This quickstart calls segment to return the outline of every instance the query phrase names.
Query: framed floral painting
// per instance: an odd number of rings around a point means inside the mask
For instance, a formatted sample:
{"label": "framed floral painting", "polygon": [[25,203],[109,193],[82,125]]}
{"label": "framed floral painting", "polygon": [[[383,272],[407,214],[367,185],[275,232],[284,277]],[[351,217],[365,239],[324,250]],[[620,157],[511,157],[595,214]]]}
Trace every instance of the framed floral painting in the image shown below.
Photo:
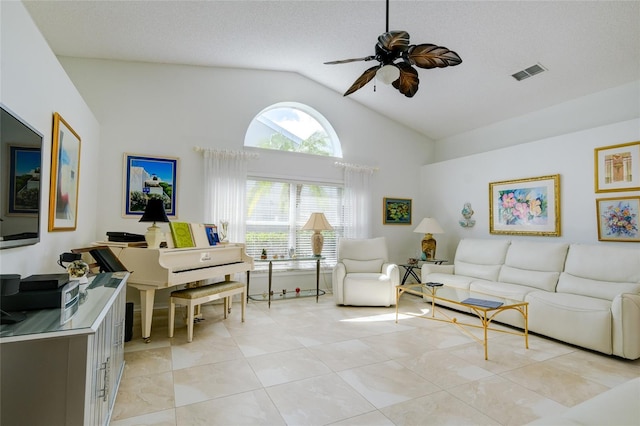
{"label": "framed floral painting", "polygon": [[640,197],[620,197],[616,198],[605,198],[596,200],[597,210],[598,232],[598,240],[603,241],[611,241],[636,242],[640,241],[640,235],[638,225],[640,206]]}
{"label": "framed floral painting", "polygon": [[560,175],[551,175],[538,177],[514,180],[494,182],[489,184],[490,228],[490,234],[532,235],[541,236],[560,236],[561,231],[560,210]]}
{"label": "framed floral painting", "polygon": [[412,199],[388,198],[384,198],[383,203],[383,224],[395,224],[410,225],[412,221]]}

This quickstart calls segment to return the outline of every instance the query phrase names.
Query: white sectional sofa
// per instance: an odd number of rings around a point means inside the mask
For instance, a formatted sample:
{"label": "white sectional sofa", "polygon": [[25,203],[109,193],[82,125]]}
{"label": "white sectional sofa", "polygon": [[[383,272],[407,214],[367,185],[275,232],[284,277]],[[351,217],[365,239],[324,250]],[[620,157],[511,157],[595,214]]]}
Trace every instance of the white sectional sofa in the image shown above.
{"label": "white sectional sofa", "polygon": [[[640,359],[640,249],[635,245],[629,248],[609,245],[589,245],[554,242],[537,242],[490,239],[462,239],[457,248],[453,265],[423,264],[421,272],[422,282],[440,282],[450,286],[529,302],[529,331],[604,353],[630,359]],[[522,316],[516,312],[504,311],[495,320],[521,328],[525,325]]]}

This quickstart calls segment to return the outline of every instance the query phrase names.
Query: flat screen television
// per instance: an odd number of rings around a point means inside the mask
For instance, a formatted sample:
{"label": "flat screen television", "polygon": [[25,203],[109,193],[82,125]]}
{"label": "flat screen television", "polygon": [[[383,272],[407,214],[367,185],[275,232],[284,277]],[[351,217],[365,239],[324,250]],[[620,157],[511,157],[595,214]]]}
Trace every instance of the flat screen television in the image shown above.
{"label": "flat screen television", "polygon": [[41,178],[42,158],[41,151],[43,140],[43,135],[11,111],[4,105],[0,103],[0,161],[2,168],[0,191],[0,249],[4,249],[34,244],[40,241],[41,191]]}

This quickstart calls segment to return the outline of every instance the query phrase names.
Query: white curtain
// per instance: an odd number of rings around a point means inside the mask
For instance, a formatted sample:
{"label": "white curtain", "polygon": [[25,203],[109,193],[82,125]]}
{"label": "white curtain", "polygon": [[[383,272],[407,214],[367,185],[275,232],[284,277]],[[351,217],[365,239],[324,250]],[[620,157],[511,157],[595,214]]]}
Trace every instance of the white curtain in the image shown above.
{"label": "white curtain", "polygon": [[372,173],[378,169],[374,167],[335,162],[336,166],[343,168],[344,172],[344,238],[370,238],[372,225],[371,220],[371,199],[370,192]]}
{"label": "white curtain", "polygon": [[204,187],[205,223],[213,223],[217,225],[219,234],[222,229],[222,221],[228,222],[228,234],[226,238],[231,242],[238,242],[243,243],[245,239],[245,221],[246,185],[248,161],[258,157],[258,154],[241,151],[215,150],[196,147],[195,150],[203,153],[204,163]]}

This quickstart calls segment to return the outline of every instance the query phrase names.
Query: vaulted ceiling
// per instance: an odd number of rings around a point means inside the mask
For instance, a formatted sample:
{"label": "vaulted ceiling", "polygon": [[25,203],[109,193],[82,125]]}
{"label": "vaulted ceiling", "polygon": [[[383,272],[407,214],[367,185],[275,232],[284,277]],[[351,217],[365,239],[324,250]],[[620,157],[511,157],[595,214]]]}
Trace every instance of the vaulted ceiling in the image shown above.
{"label": "vaulted ceiling", "polygon": [[[390,0],[389,30],[407,30],[412,44],[431,43],[446,47],[458,53],[463,61],[459,66],[439,69],[419,69],[420,88],[413,98],[405,97],[392,87],[373,81],[346,99],[356,101],[436,140],[442,139],[640,79],[640,1],[424,1]],[[355,62],[339,65],[323,65],[327,61],[373,55],[377,37],[385,31],[385,0],[380,0],[181,1],[24,1],[26,7],[56,55],[64,56],[286,71],[296,72],[342,94],[374,62]],[[542,65],[547,71],[517,82],[511,75],[536,64]]]}

